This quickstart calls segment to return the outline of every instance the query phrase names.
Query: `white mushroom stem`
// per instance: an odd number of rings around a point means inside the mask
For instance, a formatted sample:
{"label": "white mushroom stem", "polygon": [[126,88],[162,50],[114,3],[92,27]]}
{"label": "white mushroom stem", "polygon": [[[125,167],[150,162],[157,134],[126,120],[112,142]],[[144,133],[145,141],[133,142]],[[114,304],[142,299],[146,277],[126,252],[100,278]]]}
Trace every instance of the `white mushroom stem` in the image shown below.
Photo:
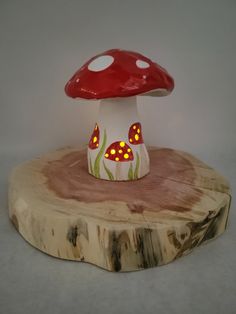
{"label": "white mushroom stem", "polygon": [[100,105],[98,122],[100,129],[105,128],[107,133],[107,140],[111,142],[116,141],[120,138],[123,138],[129,145],[128,137],[128,133],[130,125],[135,122],[139,120],[136,97],[128,97],[126,98],[121,98],[105,99],[101,100]]}
{"label": "white mushroom stem", "polygon": [[146,149],[146,148],[145,144],[141,144],[140,147],[140,177],[142,177],[147,174],[146,172],[148,168],[149,170],[149,162],[150,164],[148,153]]}
{"label": "white mushroom stem", "polygon": [[[100,141],[98,149],[93,150],[89,150],[91,156],[92,164],[93,164],[99,151],[100,151],[104,139],[104,135],[106,132],[106,142],[103,154],[101,158],[100,167],[100,179],[108,179],[108,175],[105,168],[103,166],[103,161],[105,161],[106,166],[112,173],[116,181],[117,180],[128,180],[128,173],[131,161],[123,162],[116,162],[109,160],[105,159],[104,155],[107,148],[113,143],[119,141],[123,141],[129,145],[133,152],[134,159],[133,164],[134,166],[136,164],[137,152],[140,156],[140,145],[133,145],[129,141],[128,135],[129,133],[129,129],[132,124],[140,121],[137,109],[137,101],[135,96],[133,97],[121,98],[105,99],[101,100],[100,104],[99,113],[97,121],[100,131]],[[146,175],[149,171],[149,157],[144,144],[141,144],[146,152],[146,154],[141,154],[140,159],[144,158],[147,160],[140,160],[140,164],[146,165],[146,169],[142,169],[142,173],[139,177]],[[116,176],[116,164],[120,164],[118,168],[122,168],[118,171],[120,172],[118,179]]]}
{"label": "white mushroom stem", "polygon": [[123,179],[119,179],[122,177],[121,172],[121,162],[116,162],[116,168],[115,179],[117,180],[121,180]]}

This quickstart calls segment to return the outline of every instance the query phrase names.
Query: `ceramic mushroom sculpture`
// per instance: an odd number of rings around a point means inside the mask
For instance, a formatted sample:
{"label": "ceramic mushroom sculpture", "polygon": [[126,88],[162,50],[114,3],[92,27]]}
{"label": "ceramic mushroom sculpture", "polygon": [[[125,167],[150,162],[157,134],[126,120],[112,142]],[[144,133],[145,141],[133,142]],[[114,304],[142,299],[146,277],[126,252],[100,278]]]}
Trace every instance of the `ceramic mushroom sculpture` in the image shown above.
{"label": "ceramic mushroom sculpture", "polygon": [[65,91],[67,95],[73,98],[94,99],[100,99],[100,104],[99,115],[89,142],[87,155],[89,173],[97,178],[109,180],[122,181],[133,180],[141,178],[149,173],[149,156],[143,140],[142,129],[137,109],[137,95],[163,96],[170,94],[174,87],[174,82],[172,78],[165,69],[139,53],[117,49],[113,49],[104,52],[92,58],[79,69],[68,82],[65,87]]}

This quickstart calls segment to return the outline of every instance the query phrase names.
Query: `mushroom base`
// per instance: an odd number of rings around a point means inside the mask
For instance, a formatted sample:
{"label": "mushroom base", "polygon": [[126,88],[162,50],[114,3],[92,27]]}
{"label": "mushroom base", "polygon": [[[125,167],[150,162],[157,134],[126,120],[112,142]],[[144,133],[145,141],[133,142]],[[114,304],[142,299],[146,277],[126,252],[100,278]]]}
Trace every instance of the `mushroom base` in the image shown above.
{"label": "mushroom base", "polygon": [[92,135],[90,139],[87,153],[88,163],[88,172],[95,177],[101,179],[115,181],[128,181],[140,179],[149,173],[150,167],[149,156],[145,145],[143,141],[142,130],[140,120],[138,114],[136,97],[130,97],[126,98],[106,99],[101,101],[100,106],[99,115]]}
{"label": "mushroom base", "polygon": [[[18,166],[12,173],[9,182],[9,215],[12,222],[22,237],[35,247],[48,254],[63,259],[88,262],[111,271],[131,271],[166,264],[188,253],[222,234],[226,227],[230,203],[230,191],[228,182],[213,169],[194,157],[187,153],[165,148],[156,148],[149,151],[151,162],[151,173],[141,180],[131,182],[111,182],[103,180],[95,180],[87,171],[86,150],[65,148],[48,154]],[[209,248],[217,257],[216,246]],[[196,251],[195,259],[202,258]]]}

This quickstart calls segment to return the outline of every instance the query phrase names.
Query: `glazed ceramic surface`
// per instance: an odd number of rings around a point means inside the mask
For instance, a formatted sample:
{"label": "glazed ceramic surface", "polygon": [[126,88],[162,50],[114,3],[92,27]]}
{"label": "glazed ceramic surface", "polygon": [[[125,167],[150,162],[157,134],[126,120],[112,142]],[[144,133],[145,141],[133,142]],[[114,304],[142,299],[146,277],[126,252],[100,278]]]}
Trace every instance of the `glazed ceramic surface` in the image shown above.
{"label": "glazed ceramic surface", "polygon": [[142,177],[149,173],[149,157],[143,139],[141,125],[137,110],[136,97],[123,98],[114,100],[110,99],[102,100],[100,105],[99,116],[92,135],[89,142],[88,149],[88,163],[89,173],[98,178],[110,180],[134,180]]}
{"label": "glazed ceramic surface", "polygon": [[92,58],[79,69],[68,82],[65,87],[65,91],[68,96],[74,98],[97,99],[120,97],[125,97],[148,93],[149,95],[156,96],[161,96],[169,94],[174,89],[174,81],[167,71],[158,64],[153,62],[148,58],[138,53],[119,49],[113,49],[104,52]]}
{"label": "glazed ceramic surface", "polygon": [[118,49],[113,49],[104,52],[88,60],[72,77],[65,86],[65,91],[68,96],[73,98],[96,99],[100,99],[100,107],[99,114],[89,141],[87,154],[88,160],[88,170],[90,174],[97,178],[115,181],[135,180],[141,178],[149,173],[150,168],[149,163],[149,158],[146,147],[143,140],[142,127],[137,110],[136,95],[164,96],[169,94],[174,89],[174,81],[165,69],[141,54],[135,52]]}

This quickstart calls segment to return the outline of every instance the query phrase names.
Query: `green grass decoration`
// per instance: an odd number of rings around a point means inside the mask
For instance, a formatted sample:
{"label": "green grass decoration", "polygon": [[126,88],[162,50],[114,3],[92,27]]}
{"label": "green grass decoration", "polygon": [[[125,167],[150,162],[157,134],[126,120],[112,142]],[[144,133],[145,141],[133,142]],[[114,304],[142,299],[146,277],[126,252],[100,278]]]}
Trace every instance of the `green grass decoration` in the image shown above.
{"label": "green grass decoration", "polygon": [[103,161],[103,165],[106,172],[108,176],[109,180],[114,180],[114,177],[112,173],[105,164],[104,159]]}
{"label": "green grass decoration", "polygon": [[93,175],[94,174],[92,164],[91,157],[89,153],[89,159],[90,173]]}
{"label": "green grass decoration", "polygon": [[140,163],[140,158],[138,152],[136,152],[136,163],[134,173],[134,179],[138,179],[138,174]]}
{"label": "green grass decoration", "polygon": [[96,157],[94,164],[94,176],[98,178],[100,178],[100,161],[104,153],[105,149],[106,142],[107,138],[106,131],[105,129],[104,132],[103,140],[101,148]]}
{"label": "green grass decoration", "polygon": [[131,161],[130,166],[128,172],[128,178],[129,180],[133,180],[134,179],[133,166]]}

